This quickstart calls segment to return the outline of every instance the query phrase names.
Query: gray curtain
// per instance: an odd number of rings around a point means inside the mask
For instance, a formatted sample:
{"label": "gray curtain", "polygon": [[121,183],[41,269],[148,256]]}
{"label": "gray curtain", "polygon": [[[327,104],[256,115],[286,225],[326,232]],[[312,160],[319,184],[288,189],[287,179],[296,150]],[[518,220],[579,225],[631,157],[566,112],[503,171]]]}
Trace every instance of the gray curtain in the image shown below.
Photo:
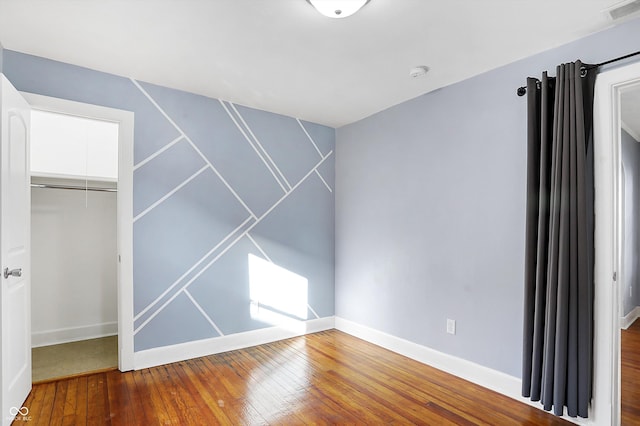
{"label": "gray curtain", "polygon": [[529,78],[527,82],[528,116],[527,183],[525,269],[525,290],[522,389],[522,395],[542,403],[545,410],[553,410],[555,415],[562,415],[565,408],[569,416],[587,417],[592,394],[593,346],[593,264],[594,255],[593,234],[594,219],[593,200],[593,141],[592,137],[593,93],[596,68],[577,62],[557,66],[556,78],[550,78],[545,71],[540,80]]}

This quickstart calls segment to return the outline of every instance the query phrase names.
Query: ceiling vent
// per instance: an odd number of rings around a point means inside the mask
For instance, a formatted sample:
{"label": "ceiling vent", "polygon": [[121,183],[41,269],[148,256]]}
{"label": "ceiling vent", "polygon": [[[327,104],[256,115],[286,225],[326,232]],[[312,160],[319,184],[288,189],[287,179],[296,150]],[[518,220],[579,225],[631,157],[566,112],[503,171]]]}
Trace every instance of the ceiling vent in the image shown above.
{"label": "ceiling vent", "polygon": [[640,0],[634,0],[616,4],[611,8],[607,10],[607,14],[608,13],[612,20],[618,20],[636,13],[640,11]]}

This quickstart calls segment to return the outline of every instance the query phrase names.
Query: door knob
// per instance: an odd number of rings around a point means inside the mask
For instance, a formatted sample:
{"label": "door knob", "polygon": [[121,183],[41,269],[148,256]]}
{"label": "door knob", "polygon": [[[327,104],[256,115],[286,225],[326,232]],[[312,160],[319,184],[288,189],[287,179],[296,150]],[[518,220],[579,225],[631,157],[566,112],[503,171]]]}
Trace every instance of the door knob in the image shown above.
{"label": "door knob", "polygon": [[9,276],[17,277],[21,277],[22,273],[22,269],[20,268],[9,270],[9,268],[5,268],[4,271],[4,277],[5,279],[9,278]]}

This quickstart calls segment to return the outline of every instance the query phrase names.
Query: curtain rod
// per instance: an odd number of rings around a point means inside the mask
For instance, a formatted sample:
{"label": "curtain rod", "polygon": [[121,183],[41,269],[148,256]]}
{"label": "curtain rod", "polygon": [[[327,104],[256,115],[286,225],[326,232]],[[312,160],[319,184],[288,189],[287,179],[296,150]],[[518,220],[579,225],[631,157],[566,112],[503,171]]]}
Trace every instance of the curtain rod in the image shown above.
{"label": "curtain rod", "polygon": [[[612,59],[597,64],[585,66],[585,70],[589,70],[595,68],[596,68],[612,63],[619,61],[638,55],[640,55],[640,50],[632,53]],[[526,94],[526,86],[522,86],[517,89],[517,95],[521,97]]]}
{"label": "curtain rod", "polygon": [[56,189],[78,190],[85,191],[110,192],[117,192],[116,188],[87,187],[81,186],[66,185],[50,184],[36,184],[32,183],[31,188]]}

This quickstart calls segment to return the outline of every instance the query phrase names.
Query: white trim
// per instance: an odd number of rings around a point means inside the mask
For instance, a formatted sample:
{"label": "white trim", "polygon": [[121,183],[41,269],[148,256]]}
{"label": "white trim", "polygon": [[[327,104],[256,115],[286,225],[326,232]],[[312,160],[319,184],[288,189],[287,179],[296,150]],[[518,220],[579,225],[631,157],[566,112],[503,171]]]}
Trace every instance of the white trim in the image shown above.
{"label": "white trim", "polygon": [[[618,302],[617,311],[621,317],[624,311],[625,302],[626,298],[623,294],[625,283],[627,283],[626,271],[624,266],[625,264],[626,253],[625,230],[626,222],[625,217],[626,206],[625,185],[626,185],[624,165],[622,159],[622,135],[620,130],[620,158],[618,182],[619,184],[619,194],[620,194],[618,202],[619,214],[618,247],[619,253],[619,265],[617,269],[617,281],[619,287],[617,300]],[[634,283],[629,283],[631,289]],[[632,188],[633,186],[633,182],[631,182]]]}
{"label": "white trim", "polygon": [[29,93],[21,92],[22,95],[33,108],[53,112],[119,123],[118,144],[118,162],[117,225],[117,243],[119,260],[117,291],[118,295],[118,349],[119,369],[124,372],[133,369],[133,356],[134,352],[133,339],[133,226],[133,170],[134,116],[133,112],[61,99]]}
{"label": "white trim", "polygon": [[[36,171],[31,171],[31,177],[54,179],[79,180],[79,175],[66,174],[60,173],[51,173]],[[80,177],[86,182],[87,181],[113,183],[117,183],[117,178],[114,178],[102,176],[96,176],[84,175]]]}
{"label": "white trim", "polygon": [[32,347],[37,347],[53,345],[91,339],[117,335],[118,333],[118,326],[117,322],[109,322],[105,323],[83,326],[66,328],[36,332],[32,332]]}
{"label": "white trim", "polygon": [[640,319],[640,306],[636,306],[626,315],[621,317],[620,320],[620,328],[625,330],[629,328],[639,317]]}
{"label": "white trim", "polygon": [[334,328],[334,317],[327,317],[319,319],[310,320],[299,323],[299,328],[293,330],[280,327],[272,327],[213,338],[139,351],[134,354],[134,362],[136,370],[210,355],[260,345],[316,332],[328,330]]}
{"label": "white trim", "polygon": [[335,321],[335,328],[339,330],[379,346],[459,377],[508,396],[520,399],[521,380],[517,378],[480,365],[406,340],[354,322],[336,316]]}
{"label": "white trim", "polygon": [[595,284],[594,303],[594,370],[592,416],[594,423],[604,425],[620,423],[620,342],[619,281],[613,281],[614,272],[621,271],[621,258],[620,254],[622,211],[620,207],[621,198],[620,189],[621,170],[620,151],[620,93],[629,87],[640,83],[640,63],[634,63],[600,73],[596,81],[594,104],[594,160],[595,182],[595,254],[594,277]]}
{"label": "white trim", "polygon": [[[521,396],[521,380],[502,372],[441,352],[348,320],[335,316],[335,328],[339,330],[386,349],[461,378],[530,406],[544,411],[541,404]],[[590,425],[595,424],[589,420],[578,418],[572,418],[565,415],[561,418],[573,423],[583,425]]]}

